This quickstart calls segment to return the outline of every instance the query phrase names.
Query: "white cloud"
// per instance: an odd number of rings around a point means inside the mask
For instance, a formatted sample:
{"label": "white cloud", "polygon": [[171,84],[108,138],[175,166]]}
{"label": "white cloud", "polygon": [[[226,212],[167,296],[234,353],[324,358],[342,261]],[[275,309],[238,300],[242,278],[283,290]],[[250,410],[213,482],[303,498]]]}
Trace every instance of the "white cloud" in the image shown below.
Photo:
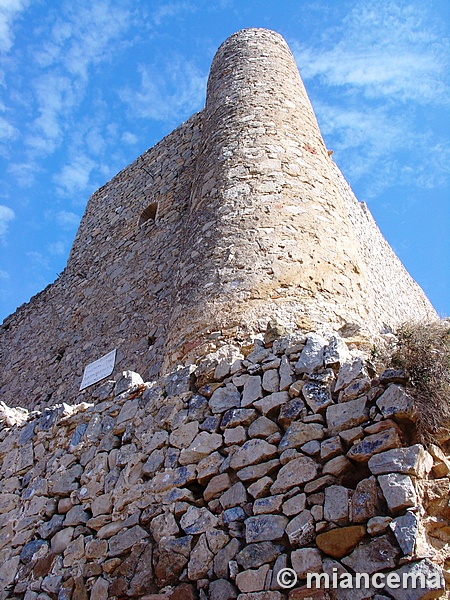
{"label": "white cloud", "polygon": [[124,143],[132,145],[136,143],[138,140],[138,139],[136,135],[132,133],[127,131],[128,132],[124,132],[121,138]]}
{"label": "white cloud", "polygon": [[0,239],[6,235],[8,228],[9,224],[15,217],[14,211],[10,208],[4,205],[0,205]]}
{"label": "white cloud", "polygon": [[4,140],[4,141],[12,139],[16,137],[18,132],[17,131],[7,120],[2,117],[0,117],[0,140]]}
{"label": "white cloud", "polygon": [[195,12],[198,8],[191,2],[169,2],[169,3],[160,5],[153,14],[153,21],[158,27],[164,19],[176,16],[183,13],[188,12]]}
{"label": "white cloud", "polygon": [[0,52],[8,52],[13,45],[14,41],[13,25],[14,21],[19,15],[29,4],[29,0],[0,0]]}
{"label": "white cloud", "polygon": [[432,102],[448,102],[449,96],[446,75],[449,64],[450,43],[426,20],[426,12],[415,6],[389,0],[375,3],[358,2],[344,19],[342,27],[331,31],[327,37],[314,46],[294,42],[291,47],[304,79],[319,78],[324,84],[360,90],[369,98],[390,98],[403,101]]}
{"label": "white cloud", "polygon": [[56,215],[56,220],[59,225],[64,229],[72,229],[78,227],[80,221],[80,217],[76,214],[72,212],[68,211],[59,211]]}
{"label": "white cloud", "polygon": [[64,242],[60,241],[58,241],[48,245],[48,249],[51,254],[56,256],[60,256],[64,255],[66,251]]}
{"label": "white cloud", "polygon": [[65,165],[62,169],[53,179],[58,186],[63,194],[73,194],[85,191],[89,188],[90,175],[96,165],[95,162],[85,155],[81,155],[74,158],[70,164]]}
{"label": "white cloud", "polygon": [[13,163],[8,166],[8,172],[12,174],[15,178],[18,184],[23,187],[30,187],[34,182],[36,173],[38,169],[37,165],[32,163]]}
{"label": "white cloud", "polygon": [[50,262],[48,257],[44,256],[41,252],[35,251],[30,251],[26,254],[29,260],[32,267],[39,269],[50,269]]}
{"label": "white cloud", "polygon": [[143,118],[150,118],[158,121],[173,122],[201,108],[204,102],[207,75],[203,74],[194,63],[174,57],[167,66],[164,72],[144,66],[140,66],[141,82],[140,90],[126,89],[120,93],[121,99],[128,104],[133,114]]}
{"label": "white cloud", "polygon": [[4,270],[0,270],[0,280],[9,280],[10,276],[8,272]]}

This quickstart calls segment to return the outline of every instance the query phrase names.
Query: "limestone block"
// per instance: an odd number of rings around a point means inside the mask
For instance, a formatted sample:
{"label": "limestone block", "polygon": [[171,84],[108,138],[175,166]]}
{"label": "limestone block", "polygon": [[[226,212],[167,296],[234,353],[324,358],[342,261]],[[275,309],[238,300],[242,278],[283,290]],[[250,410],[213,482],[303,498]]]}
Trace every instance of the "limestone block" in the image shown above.
{"label": "limestone block", "polygon": [[430,454],[419,443],[406,448],[392,449],[372,457],[369,461],[369,468],[374,475],[379,475],[385,473],[401,473],[423,478],[429,473],[433,466],[433,460]]}
{"label": "limestone block", "polygon": [[378,480],[390,511],[395,514],[407,508],[416,506],[417,502],[417,496],[411,478],[407,475],[392,473],[393,474],[379,475]]}

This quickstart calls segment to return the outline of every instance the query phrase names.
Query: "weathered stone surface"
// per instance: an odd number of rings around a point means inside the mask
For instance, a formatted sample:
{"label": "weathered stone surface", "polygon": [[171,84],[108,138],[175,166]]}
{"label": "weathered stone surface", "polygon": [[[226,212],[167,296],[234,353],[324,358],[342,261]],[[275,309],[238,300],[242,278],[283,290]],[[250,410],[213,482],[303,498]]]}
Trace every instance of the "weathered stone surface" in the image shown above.
{"label": "weathered stone surface", "polygon": [[339,398],[341,402],[346,402],[354,399],[362,395],[370,390],[371,386],[371,380],[366,377],[355,380],[346,387],[344,389],[340,395]]}
{"label": "weathered stone surface", "polygon": [[221,429],[232,428],[240,425],[243,426],[247,426],[251,424],[258,416],[257,411],[253,409],[239,408],[235,408],[227,411],[223,416],[220,424]]}
{"label": "weathered stone surface", "polygon": [[282,467],[279,472],[277,478],[271,488],[271,493],[274,494],[282,493],[296,486],[310,481],[316,477],[318,469],[317,463],[309,457],[302,456],[291,461]]}
{"label": "weathered stone surface", "polygon": [[291,385],[295,380],[295,378],[288,357],[284,355],[281,358],[281,363],[279,369],[280,378],[279,389],[280,391],[284,391],[288,390]]}
{"label": "weathered stone surface", "polygon": [[419,444],[414,445],[406,448],[400,448],[387,451],[372,457],[369,461],[369,468],[374,475],[378,475],[386,473],[401,473],[423,478],[429,473],[433,465],[433,460],[431,455]]}
{"label": "weathered stone surface", "polygon": [[369,461],[369,460],[373,455],[395,448],[401,447],[401,441],[397,432],[393,427],[375,434],[366,436],[363,440],[357,443],[351,448],[347,454],[349,459],[364,463]]}
{"label": "weathered stone surface", "polygon": [[295,370],[297,374],[307,373],[311,373],[323,366],[323,361],[324,349],[327,345],[326,340],[317,334],[312,333],[307,335],[306,344],[295,366]]}
{"label": "weathered stone surface", "polygon": [[347,386],[353,381],[358,378],[366,377],[368,374],[363,359],[359,357],[355,357],[349,361],[344,363],[340,368],[334,391],[339,392]]}
{"label": "weathered stone surface", "polygon": [[203,533],[215,527],[217,523],[217,517],[212,514],[208,509],[191,506],[188,510],[182,517],[180,521],[180,525],[185,533],[188,535],[194,535]]}
{"label": "weathered stone surface", "polygon": [[265,416],[271,418],[276,416],[279,411],[281,406],[285,403],[289,401],[289,396],[288,392],[285,391],[273,393],[261,399],[254,402],[253,405],[256,408]]}
{"label": "weathered stone surface", "polygon": [[208,502],[215,497],[219,495],[224,491],[227,490],[231,487],[231,481],[229,476],[227,473],[223,473],[212,478],[209,482],[203,494],[205,501]]}
{"label": "weathered stone surface", "polygon": [[253,515],[276,513],[280,510],[283,499],[283,495],[275,495],[277,496],[272,496],[255,499],[253,506]]}
{"label": "weathered stone surface", "polygon": [[223,413],[232,408],[240,406],[241,397],[239,392],[233,384],[227,384],[226,387],[221,387],[214,391],[209,401],[210,408],[213,413]]}
{"label": "weathered stone surface", "polygon": [[323,438],[324,434],[324,430],[323,426],[315,423],[311,423],[293,422],[288,428],[279,445],[279,452],[292,448],[299,448],[304,444],[314,439],[319,440]]}
{"label": "weathered stone surface", "polygon": [[282,507],[282,512],[288,517],[296,515],[303,511],[305,509],[306,501],[306,494],[298,494],[285,501]]}
{"label": "weathered stone surface", "polygon": [[347,346],[342,338],[338,336],[331,336],[328,344],[324,349],[323,358],[325,367],[339,367],[343,364],[350,361],[351,356]]}
{"label": "weathered stone surface", "polygon": [[343,486],[333,485],[325,489],[324,518],[328,521],[333,522],[339,525],[344,525],[348,523],[349,517],[349,490]]}
{"label": "weathered stone surface", "polygon": [[231,487],[222,495],[220,499],[220,503],[223,509],[227,509],[232,507],[244,505],[247,500],[247,494],[246,489],[241,482],[238,482]]}
{"label": "weathered stone surface", "polygon": [[292,567],[300,579],[306,578],[307,573],[320,573],[322,570],[322,560],[320,552],[317,548],[302,548],[292,552],[291,557]]}
{"label": "weathered stone surface", "polygon": [[288,520],[285,516],[277,515],[257,515],[259,516],[250,517],[245,521],[246,535],[246,543],[252,543],[266,541],[277,541],[283,537]]}
{"label": "weathered stone surface", "polygon": [[248,377],[244,385],[241,406],[246,407],[251,406],[255,401],[260,399],[263,395],[261,377],[257,375]]}
{"label": "weathered stone surface", "polygon": [[[398,575],[395,581],[391,579],[386,586],[386,590],[396,600],[425,600],[442,597],[442,594],[445,588],[445,584],[441,568],[427,559],[407,564],[392,572]],[[406,589],[402,586],[403,576],[407,576],[408,586]],[[415,586],[412,585],[412,581],[417,582]],[[422,580],[425,585],[422,585]]]}
{"label": "weathered stone surface", "polygon": [[239,593],[236,587],[230,582],[225,579],[217,579],[219,580],[212,581],[209,586],[209,596],[210,600],[233,600],[237,598]]}
{"label": "weathered stone surface", "polygon": [[392,521],[392,517],[386,516],[376,516],[378,517],[373,517],[368,521],[367,525],[367,529],[368,533],[372,536],[378,535],[387,531],[388,531],[390,522]]}
{"label": "weathered stone surface", "polygon": [[214,555],[210,550],[207,543],[205,534],[202,534],[190,555],[190,559],[188,565],[188,576],[190,580],[197,581],[207,576],[209,571],[212,567]]}
{"label": "weathered stone surface", "polygon": [[158,553],[155,565],[155,573],[158,584],[162,587],[171,583],[178,584],[180,575],[188,562],[191,548],[192,536],[186,536],[186,537],[174,539],[167,538],[163,538],[159,544]]}
{"label": "weathered stone surface", "polygon": [[300,514],[290,521],[286,527],[286,534],[287,534],[291,545],[295,548],[302,547],[307,545],[314,541],[315,537],[315,522],[309,510],[303,510]]}
{"label": "weathered stone surface", "polygon": [[379,502],[378,501],[378,489],[375,477],[371,477],[360,481],[357,485],[352,497],[351,508],[351,520],[355,523],[365,522],[373,516],[377,514]]}
{"label": "weathered stone surface", "polygon": [[182,425],[176,429],[170,434],[169,441],[171,445],[179,449],[186,448],[192,443],[198,432],[198,422],[193,421]]}
{"label": "weathered stone surface", "polygon": [[418,527],[419,529],[418,520],[416,514],[408,510],[404,515],[393,519],[389,524],[390,529],[392,530],[404,555],[413,554],[418,533]]}
{"label": "weathered stone surface", "polygon": [[259,567],[266,563],[269,564],[273,563],[280,554],[284,546],[275,544],[269,541],[262,541],[262,542],[247,544],[236,556],[236,560],[241,567],[246,570],[249,569],[254,569]]}
{"label": "weathered stone surface", "polygon": [[326,461],[331,459],[343,453],[343,448],[341,438],[337,435],[326,440],[321,443],[320,454],[321,459]]}
{"label": "weathered stone surface", "polygon": [[263,375],[262,384],[263,389],[269,393],[274,393],[279,391],[280,384],[280,380],[279,375],[277,369],[270,369],[265,371]]}
{"label": "weathered stone surface", "polygon": [[218,551],[213,560],[213,566],[215,575],[220,578],[229,578],[229,562],[235,558],[240,548],[240,542],[234,537],[227,545]]}
{"label": "weathered stone surface", "polygon": [[116,383],[115,388],[115,395],[117,396],[122,393],[131,388],[133,388],[143,384],[144,382],[142,378],[138,373],[129,370],[122,372],[121,376]]}
{"label": "weathered stone surface", "polygon": [[310,408],[315,413],[324,412],[329,405],[333,404],[333,402],[329,385],[319,382],[308,382],[302,387],[302,392],[306,402]]}
{"label": "weathered stone surface", "polygon": [[416,506],[417,502],[417,497],[411,478],[407,475],[393,473],[391,474],[381,475],[377,478],[390,511],[395,514],[407,508]]}
{"label": "weathered stone surface", "polygon": [[278,426],[270,419],[266,418],[268,417],[261,416],[250,425],[248,432],[249,437],[254,438],[262,438],[264,439],[275,433],[279,430]]}
{"label": "weathered stone surface", "polygon": [[[278,419],[278,424],[286,430],[291,423],[291,422],[297,420],[305,409],[305,405],[304,401],[300,398],[295,397],[291,399],[285,403],[281,405],[279,414]],[[302,384],[305,382],[301,382]]]}
{"label": "weathered stone surface", "polygon": [[391,418],[401,420],[410,420],[415,421],[418,417],[412,397],[407,394],[403,388],[395,384],[391,384],[383,394],[377,399],[377,405],[385,418]]}
{"label": "weathered stone surface", "polygon": [[167,512],[157,516],[151,521],[150,528],[151,533],[154,539],[157,543],[160,542],[163,537],[175,537],[179,532],[179,528],[174,516],[172,513]]}
{"label": "weathered stone surface", "polygon": [[280,461],[278,459],[274,459],[257,465],[251,465],[239,470],[237,474],[238,478],[242,481],[255,481],[259,480],[269,474],[270,474],[280,465]]}
{"label": "weathered stone surface", "polygon": [[361,525],[353,525],[355,526],[341,527],[317,535],[316,539],[316,543],[320,550],[335,558],[341,558],[350,553],[363,538],[365,534],[365,528]]}
{"label": "weathered stone surface", "polygon": [[373,573],[381,571],[388,568],[391,569],[396,566],[396,560],[399,554],[398,548],[394,547],[389,540],[388,536],[380,536],[373,539],[366,543],[362,543],[356,547],[354,551],[348,556],[342,559],[342,563],[358,573]]}
{"label": "weathered stone surface", "polygon": [[277,455],[277,447],[263,440],[259,439],[253,439],[247,441],[232,457],[230,463],[231,468],[236,470],[249,465],[256,464],[267,461],[273,458]]}
{"label": "weathered stone surface", "polygon": [[322,470],[323,475],[327,475],[335,477],[339,477],[347,471],[351,471],[353,467],[352,463],[344,456],[338,456],[325,463]]}
{"label": "weathered stone surface", "polygon": [[367,401],[365,398],[361,398],[344,403],[331,405],[327,408],[326,417],[328,427],[330,435],[335,435],[347,429],[355,427],[363,422],[367,421],[369,412],[367,405]]}
{"label": "weathered stone surface", "polygon": [[264,588],[266,579],[269,569],[269,565],[262,565],[259,569],[255,570],[248,570],[238,573],[236,577],[236,584],[241,592],[255,592],[262,591]]}
{"label": "weathered stone surface", "polygon": [[205,431],[201,431],[195,438],[188,448],[183,448],[180,454],[179,461],[181,465],[188,465],[191,463],[196,463],[212,454],[216,450],[222,446],[223,440],[222,435],[215,433],[209,433]]}
{"label": "weathered stone surface", "polygon": [[148,537],[148,533],[138,525],[121,532],[109,539],[108,544],[109,549],[108,554],[110,556],[119,556],[129,550],[130,550],[133,545]]}

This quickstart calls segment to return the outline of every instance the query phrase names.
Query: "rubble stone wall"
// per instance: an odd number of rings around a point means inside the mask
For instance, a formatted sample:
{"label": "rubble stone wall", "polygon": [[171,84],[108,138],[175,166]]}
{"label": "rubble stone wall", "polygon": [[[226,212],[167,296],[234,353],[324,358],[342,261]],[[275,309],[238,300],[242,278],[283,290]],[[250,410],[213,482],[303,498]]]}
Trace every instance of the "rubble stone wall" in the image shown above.
{"label": "rubble stone wall", "polygon": [[302,326],[306,332],[324,325],[335,332],[348,323],[356,323],[371,336],[406,319],[431,319],[437,317],[427,298],[402,267],[364,207],[357,202],[327,152],[291,52],[279,34],[261,29],[246,29],[230,37],[216,53],[208,84],[206,107],[98,190],[90,199],[66,267],[58,280],[5,320],[0,330],[0,393],[7,404],[36,408],[76,398],[84,367],[115,348],[118,352],[116,374],[127,368],[140,372],[146,381],[179,363],[193,362],[222,345],[245,338],[266,327],[268,317],[276,318],[288,331]]}
{"label": "rubble stone wall", "polygon": [[[142,598],[146,600],[212,600],[359,599],[396,600],[446,597],[444,575],[449,580],[450,535],[449,526],[450,462],[441,448],[431,444],[426,448],[415,438],[416,413],[401,372],[388,370],[378,375],[360,351],[337,336],[324,337],[297,331],[284,337],[257,339],[252,347],[227,345],[195,365],[179,367],[160,379],[145,383],[138,374],[128,371],[94,389],[87,402],[74,406],[63,404],[38,411],[0,407],[0,599],[57,600]],[[306,573],[397,573],[421,573],[437,582],[437,589],[366,589],[350,591],[304,590]],[[298,574],[298,584],[291,590],[279,588],[277,575],[288,566]]]}

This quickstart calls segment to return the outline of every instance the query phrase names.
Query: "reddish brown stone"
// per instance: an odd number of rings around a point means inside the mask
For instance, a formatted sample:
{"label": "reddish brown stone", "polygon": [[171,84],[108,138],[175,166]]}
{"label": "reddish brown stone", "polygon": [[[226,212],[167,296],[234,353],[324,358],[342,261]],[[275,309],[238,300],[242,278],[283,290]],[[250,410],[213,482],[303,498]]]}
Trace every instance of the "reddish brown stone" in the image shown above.
{"label": "reddish brown stone", "polygon": [[340,558],[343,557],[352,551],[365,534],[365,527],[361,525],[355,525],[357,526],[352,526],[337,528],[317,535],[316,540],[317,546],[325,553],[336,558]]}
{"label": "reddish brown stone", "polygon": [[170,600],[197,600],[198,596],[196,588],[191,584],[182,584],[175,589],[170,597]]}

